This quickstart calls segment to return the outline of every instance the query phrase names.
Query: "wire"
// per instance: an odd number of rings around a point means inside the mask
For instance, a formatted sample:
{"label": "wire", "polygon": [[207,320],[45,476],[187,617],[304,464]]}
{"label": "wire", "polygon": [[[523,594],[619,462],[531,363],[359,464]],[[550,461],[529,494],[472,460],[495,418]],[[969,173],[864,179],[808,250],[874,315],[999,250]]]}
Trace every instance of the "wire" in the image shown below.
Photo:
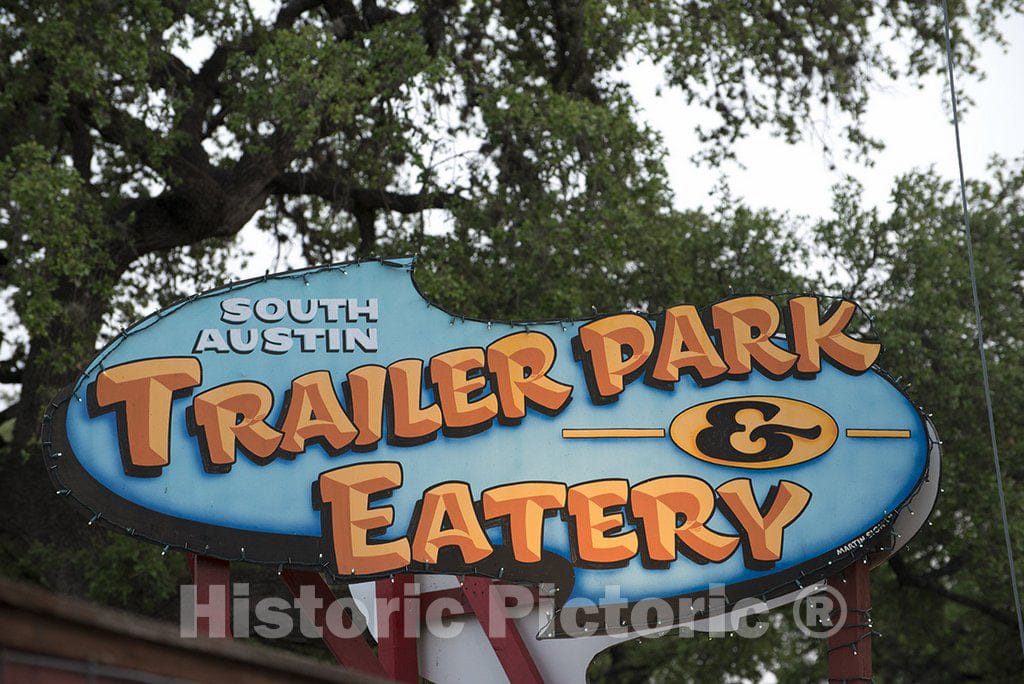
{"label": "wire", "polygon": [[988,377],[987,362],[976,278],[963,162],[951,46],[948,0],[943,0],[943,14],[947,67],[955,137],[964,228],[965,232],[974,310],[977,328],[977,335],[990,436],[1004,536],[1009,566],[1011,583],[1022,653],[1024,655],[1024,621],[1018,587],[998,450],[995,423]]}

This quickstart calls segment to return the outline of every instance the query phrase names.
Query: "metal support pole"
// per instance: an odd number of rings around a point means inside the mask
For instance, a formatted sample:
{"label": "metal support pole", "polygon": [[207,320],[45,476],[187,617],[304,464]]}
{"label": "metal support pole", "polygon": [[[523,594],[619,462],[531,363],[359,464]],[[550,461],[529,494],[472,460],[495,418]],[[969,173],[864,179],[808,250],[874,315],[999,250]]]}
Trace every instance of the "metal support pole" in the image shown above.
{"label": "metal support pole", "polygon": [[499,586],[489,579],[476,577],[464,579],[463,592],[489,640],[509,681],[518,684],[543,684],[543,679],[515,623],[508,615],[504,598],[500,593]]}
{"label": "metal support pole", "polygon": [[397,681],[417,684],[420,680],[419,676],[417,635],[419,627],[419,598],[412,591],[412,587],[415,583],[415,576],[411,574],[399,574],[390,579],[381,579],[376,582],[376,590],[378,617],[377,625],[378,633],[378,658],[386,674]]}
{"label": "metal support pole", "polygon": [[847,613],[843,628],[830,637],[828,643],[828,669],[830,682],[873,682],[872,665],[872,630],[870,617],[871,603],[869,577],[870,568],[866,563],[858,562],[828,580],[828,584],[839,591],[846,603]]}
{"label": "metal support pole", "polygon": [[188,552],[187,557],[189,572],[196,587],[195,600],[196,629],[200,635],[217,638],[232,638],[230,562]]}

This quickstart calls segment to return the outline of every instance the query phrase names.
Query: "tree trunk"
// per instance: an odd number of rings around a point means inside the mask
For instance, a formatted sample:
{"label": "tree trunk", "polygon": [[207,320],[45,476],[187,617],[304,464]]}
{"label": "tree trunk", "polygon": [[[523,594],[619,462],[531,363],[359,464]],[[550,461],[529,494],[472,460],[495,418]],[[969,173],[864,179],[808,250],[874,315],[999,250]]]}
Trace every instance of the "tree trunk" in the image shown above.
{"label": "tree trunk", "polygon": [[[85,515],[74,509],[70,501],[57,497],[43,461],[40,428],[44,413],[59,390],[74,381],[94,353],[95,342],[102,318],[108,307],[107,301],[76,288],[62,287],[57,293],[63,309],[52,321],[45,336],[34,336],[23,370],[20,399],[16,408],[13,438],[0,459],[0,493],[5,501],[6,515],[0,533],[1,562],[9,568],[8,576],[17,576],[41,582],[55,590],[80,595],[85,593],[85,579],[80,569],[71,566],[76,555],[92,546],[98,539],[98,534],[86,534]],[[69,364],[64,353],[70,353],[74,361]]]}

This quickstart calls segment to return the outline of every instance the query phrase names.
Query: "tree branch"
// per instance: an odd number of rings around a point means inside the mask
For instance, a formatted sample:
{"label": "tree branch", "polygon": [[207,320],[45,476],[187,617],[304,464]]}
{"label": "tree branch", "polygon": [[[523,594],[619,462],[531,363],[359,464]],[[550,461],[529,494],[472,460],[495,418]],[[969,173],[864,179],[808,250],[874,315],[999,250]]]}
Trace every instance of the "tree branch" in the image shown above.
{"label": "tree branch", "polygon": [[409,16],[396,10],[379,7],[374,0],[364,0],[361,13],[350,0],[327,0],[323,3],[328,16],[331,20],[332,32],[338,40],[345,41],[350,40],[359,33],[368,31],[379,25],[387,22],[398,17]]}
{"label": "tree branch", "polygon": [[[265,140],[266,151],[246,153],[229,169],[212,166],[201,142],[207,132],[207,118],[222,86],[221,81],[234,52],[254,53],[268,36],[267,28],[258,28],[239,39],[217,46],[198,71],[191,74],[188,86],[193,96],[178,125],[189,141],[165,159],[172,174],[168,189],[158,196],[128,200],[117,213],[114,222],[124,227],[123,237],[113,250],[116,262],[125,267],[138,256],[193,243],[207,238],[234,236],[256,212],[263,207],[269,194],[307,194],[297,188],[301,174],[282,174],[295,154],[294,143],[286,134],[276,133]],[[456,197],[448,193],[409,194],[349,187],[337,197],[333,189],[336,184],[321,174],[313,174],[310,179],[317,188],[312,194],[327,197],[352,213],[360,212],[361,246],[372,244],[373,213],[385,209],[407,214],[448,206]],[[105,137],[130,147],[149,167],[145,141],[155,136],[137,120],[121,111],[115,111],[112,121],[99,131]],[[305,13],[326,3],[346,5],[345,0],[292,0],[284,4],[275,19],[272,31],[289,29]],[[401,15],[365,1],[358,30],[363,30]]]}
{"label": "tree branch", "polygon": [[409,194],[379,189],[353,187],[333,174],[290,172],[279,175],[272,183],[269,189],[270,194],[279,196],[290,195],[318,196],[328,201],[334,206],[349,212],[355,218],[359,233],[358,256],[370,255],[376,242],[375,218],[380,211],[392,211],[403,214],[414,214],[429,209],[449,208],[458,198],[456,194],[440,191]]}
{"label": "tree branch", "polygon": [[370,255],[376,243],[376,232],[375,227],[376,211],[357,204],[352,213],[355,217],[357,224],[360,238],[356,253],[358,257],[366,257]]}
{"label": "tree branch", "polygon": [[433,58],[438,55],[445,43],[445,37],[447,18],[447,14],[457,6],[457,0],[426,0],[420,10],[421,22],[421,28],[429,53]]}
{"label": "tree branch", "polygon": [[141,121],[114,106],[110,106],[104,113],[108,121],[101,125],[89,107],[83,106],[82,111],[83,116],[90,126],[99,132],[100,136],[109,143],[119,146],[129,153],[133,155],[144,165],[157,170],[151,152],[156,147],[157,135],[152,131]]}
{"label": "tree branch", "polygon": [[356,205],[376,210],[381,209],[404,214],[418,213],[428,209],[442,209],[449,208],[459,197],[453,193],[440,191],[412,194],[405,194],[391,191],[360,188],[354,188],[352,194]]}
{"label": "tree branch", "polygon": [[266,204],[269,184],[288,163],[292,141],[286,136],[275,134],[268,141],[271,150],[257,154],[247,152],[230,169],[197,167],[189,169],[187,160],[180,161],[186,171],[176,183],[158,196],[131,200],[123,205],[114,221],[125,227],[125,235],[114,255],[117,262],[124,266],[140,255],[187,245],[209,238],[231,238]]}
{"label": "tree branch", "polygon": [[274,23],[275,29],[290,28],[302,14],[323,4],[323,0],[292,0],[283,5],[279,11]]}
{"label": "tree branch", "polygon": [[559,0],[552,0],[551,7],[554,21],[557,65],[553,72],[551,80],[553,86],[560,91],[579,95],[596,104],[601,104],[601,93],[594,83],[594,69],[585,41],[585,22],[584,11],[578,3]]}
{"label": "tree branch", "polygon": [[16,365],[14,359],[0,362],[0,384],[18,384],[22,382],[22,369]]}
{"label": "tree branch", "polygon": [[[262,28],[241,37],[236,41],[218,44],[197,72],[193,73],[188,85],[192,93],[192,99],[181,118],[180,129],[188,134],[193,143],[193,147],[202,152],[201,141],[206,133],[204,124],[207,114],[220,90],[220,79],[229,62],[230,53],[239,51],[251,54],[256,51],[263,39]],[[292,0],[283,5],[276,16],[273,27],[274,31],[290,29],[300,17],[310,10],[323,4],[323,0]]]}
{"label": "tree branch", "polygon": [[94,154],[93,144],[90,132],[83,119],[82,106],[72,106],[67,113],[65,125],[71,136],[71,155],[73,166],[86,185],[90,184],[92,173],[91,167]]}
{"label": "tree branch", "polygon": [[187,88],[195,73],[180,58],[165,50],[163,54],[166,61],[162,64],[154,62],[150,71],[150,78],[155,85],[166,88],[172,81],[177,87]]}
{"label": "tree branch", "polygon": [[376,0],[365,0],[362,4],[363,10],[363,16],[368,29],[396,18],[404,15],[396,10],[388,8],[382,8],[377,5]]}
{"label": "tree branch", "polygon": [[14,418],[17,414],[19,408],[20,402],[15,402],[0,411],[0,423],[6,422],[9,419]]}
{"label": "tree branch", "polygon": [[372,210],[386,210],[404,214],[413,214],[429,209],[439,209],[450,208],[459,198],[457,194],[441,191],[408,194],[379,189],[353,188],[335,176],[323,173],[288,172],[280,175],[270,184],[269,192],[275,195],[308,195],[320,197],[347,211],[354,211],[358,208]]}
{"label": "tree branch", "polygon": [[999,610],[979,600],[950,591],[943,586],[933,578],[915,575],[910,572],[905,563],[899,556],[893,556],[888,560],[888,564],[894,572],[900,585],[915,587],[927,590],[946,599],[973,609],[1000,623],[1012,628],[1016,628],[1016,623],[1011,614]]}

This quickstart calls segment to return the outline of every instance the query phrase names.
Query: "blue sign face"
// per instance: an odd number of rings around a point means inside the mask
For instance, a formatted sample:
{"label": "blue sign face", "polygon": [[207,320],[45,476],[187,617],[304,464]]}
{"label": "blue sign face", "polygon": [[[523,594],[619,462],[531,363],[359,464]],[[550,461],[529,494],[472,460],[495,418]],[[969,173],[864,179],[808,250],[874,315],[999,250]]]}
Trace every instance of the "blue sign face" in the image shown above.
{"label": "blue sign face", "polygon": [[723,588],[728,600],[779,595],[834,572],[866,554],[891,547],[890,527],[927,478],[932,441],[925,420],[897,387],[872,366],[880,348],[846,331],[856,306],[845,300],[822,312],[817,297],[794,297],[780,306],[764,296],[733,297],[702,310],[683,304],[656,316],[626,313],[573,322],[514,324],[466,320],[433,306],[418,295],[407,261],[348,264],[292,272],[241,283],[185,300],[140,322],[108,346],[56,403],[43,428],[48,460],[58,491],[84,504],[95,518],[160,544],[224,558],[328,569],[339,577],[363,579],[410,571],[484,575],[514,581],[553,582],[562,588],[559,603],[577,596],[595,601],[616,584],[623,602],[706,594],[711,587]]}

